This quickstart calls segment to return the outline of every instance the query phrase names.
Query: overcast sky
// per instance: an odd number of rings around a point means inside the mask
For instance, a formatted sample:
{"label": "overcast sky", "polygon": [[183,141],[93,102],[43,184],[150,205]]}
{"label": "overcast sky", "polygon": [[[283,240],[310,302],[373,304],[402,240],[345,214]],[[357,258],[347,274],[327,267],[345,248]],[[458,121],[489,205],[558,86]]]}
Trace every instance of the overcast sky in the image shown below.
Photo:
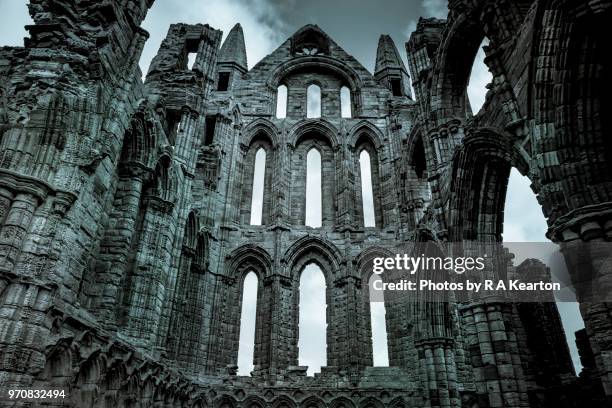
{"label": "overcast sky", "polygon": [[[357,58],[368,70],[373,71],[379,34],[389,34],[394,40],[406,64],[405,44],[420,16],[445,18],[447,11],[446,0],[379,0],[375,1],[329,0],[157,0],[143,24],[150,34],[140,64],[142,71],[146,73],[151,60],[157,51],[171,23],[206,23],[223,31],[225,37],[234,24],[240,22],[244,29],[249,68],[272,51],[301,26],[311,23],[317,24],[350,54]],[[505,214],[504,235],[505,241],[545,241],[546,224],[536,199],[529,187],[529,181],[513,170],[510,180]],[[300,363],[311,366],[309,372],[318,371],[318,366],[324,363],[324,335],[316,335],[325,331],[325,303],[321,302],[324,283],[316,272],[310,270],[304,275],[314,277],[304,285],[302,298],[309,299],[301,310],[309,310],[309,316],[299,318],[309,325],[300,338]],[[25,0],[0,0],[0,13],[2,20],[0,27],[0,45],[23,45],[23,38],[27,35],[23,26],[30,23]],[[250,276],[246,286],[250,288],[245,296],[245,315],[249,317],[242,330],[240,356],[240,374],[247,374],[250,370],[250,358],[255,311],[247,305],[253,305],[257,279]],[[483,102],[490,76],[483,62],[484,54],[481,50],[478,55],[468,93],[475,112]],[[575,304],[559,304],[575,366],[580,367],[572,333],[583,325]],[[381,335],[384,331],[384,312],[379,305],[373,309],[375,340],[375,363],[385,363],[387,356]]]}

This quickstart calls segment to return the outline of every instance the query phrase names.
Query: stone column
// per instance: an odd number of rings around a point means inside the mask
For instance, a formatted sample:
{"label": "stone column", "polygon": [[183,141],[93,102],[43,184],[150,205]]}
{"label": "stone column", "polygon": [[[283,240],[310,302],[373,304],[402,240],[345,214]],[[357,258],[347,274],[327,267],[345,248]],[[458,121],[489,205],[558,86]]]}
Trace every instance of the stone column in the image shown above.
{"label": "stone column", "polygon": [[575,288],[586,330],[586,334],[590,343],[597,369],[595,375],[600,378],[607,398],[612,401],[612,342],[610,342],[610,333],[612,333],[612,302],[606,301],[611,298],[612,288],[612,276],[609,269],[612,264],[612,256],[610,252],[612,245],[612,220],[601,219],[597,220],[591,218],[580,225],[576,225],[560,234],[566,240],[561,245],[562,251]]}
{"label": "stone column", "polygon": [[358,303],[360,298],[361,286],[361,280],[352,276],[342,277],[334,281],[332,287],[328,289],[328,296],[327,296],[330,320],[328,321],[327,332],[328,362],[328,366],[338,367],[342,369],[357,368],[365,365],[367,358],[359,353],[362,348],[356,332],[360,318],[358,311]]}
{"label": "stone column", "polygon": [[[56,280],[53,261],[47,259],[36,271],[32,271],[32,265],[20,263],[16,273],[0,269],[0,375],[4,385],[19,388],[31,387],[34,376],[45,368],[45,350],[51,337],[48,322],[48,314],[54,300]],[[48,197],[43,206],[49,218],[43,228],[45,237],[54,237],[57,232],[57,222],[63,218],[75,199],[75,195],[58,192],[56,197]],[[37,199],[26,193],[18,193],[5,224],[20,230],[25,237]]]}
{"label": "stone column", "polygon": [[0,269],[7,271],[12,271],[16,264],[18,258],[31,221],[35,211],[38,206],[39,200],[33,194],[21,192],[16,194],[6,217],[5,221],[0,230]]}
{"label": "stone column", "polygon": [[276,148],[274,157],[275,157],[274,167],[275,171],[272,180],[273,185],[272,190],[273,191],[272,206],[271,223],[278,225],[282,225],[287,223],[289,214],[288,206],[289,200],[290,178],[290,145],[281,142]]}
{"label": "stone column", "polygon": [[124,303],[125,309],[125,321],[124,333],[136,343],[146,348],[155,344],[158,325],[161,317],[162,307],[166,292],[167,278],[171,264],[172,245],[174,240],[176,227],[172,221],[172,216],[174,204],[155,196],[147,196],[145,200],[145,212],[139,241],[127,288],[128,292]]}
{"label": "stone column", "polygon": [[[353,156],[354,152],[350,150],[346,143],[342,143],[335,154],[336,160],[336,165],[337,183],[336,187],[337,205],[337,228],[341,230],[352,229],[355,225],[355,205],[356,201],[355,192],[355,172]],[[346,138],[340,134],[339,137],[340,140],[346,140]]]}
{"label": "stone column", "polygon": [[191,175],[195,174],[196,161],[199,142],[199,138],[194,135],[197,127],[197,123],[199,114],[187,106],[184,106],[181,112],[181,117],[178,128],[173,158]]}
{"label": "stone column", "polygon": [[431,408],[459,408],[461,405],[457,387],[457,379],[453,345],[453,341],[449,339],[436,339],[430,340],[417,341],[416,346],[418,357],[418,364],[420,376],[425,394],[424,407]]}
{"label": "stone column", "polygon": [[189,277],[194,253],[193,249],[183,245],[179,262],[178,271],[178,275],[174,299],[170,306],[171,307],[168,332],[166,337],[165,348],[170,359],[178,361],[183,361],[183,353],[185,350],[183,329],[185,325],[185,310],[187,307],[186,293],[189,282]]}
{"label": "stone column", "polygon": [[475,383],[477,391],[480,395],[488,397],[490,407],[530,407],[525,385],[525,376],[522,369],[516,332],[513,327],[512,304],[480,300],[462,306],[460,310],[464,324],[466,345],[475,374]]}
{"label": "stone column", "polygon": [[13,192],[8,189],[4,188],[0,188],[0,228],[3,224],[9,212],[14,195]]}
{"label": "stone column", "polygon": [[120,169],[120,176],[115,197],[111,219],[101,242],[100,253],[95,263],[96,281],[97,292],[92,296],[91,309],[105,328],[109,330],[117,330],[118,302],[126,273],[131,250],[135,247],[133,241],[135,236],[138,221],[139,212],[143,210],[141,201],[143,183],[148,171],[135,163],[128,163]]}
{"label": "stone column", "polygon": [[273,377],[291,366],[297,365],[298,356],[293,347],[297,347],[298,326],[294,319],[292,311],[293,297],[293,282],[282,275],[275,274],[265,278],[262,283],[261,299],[258,303],[258,314],[256,338],[255,359],[256,370],[260,369],[264,373]]}

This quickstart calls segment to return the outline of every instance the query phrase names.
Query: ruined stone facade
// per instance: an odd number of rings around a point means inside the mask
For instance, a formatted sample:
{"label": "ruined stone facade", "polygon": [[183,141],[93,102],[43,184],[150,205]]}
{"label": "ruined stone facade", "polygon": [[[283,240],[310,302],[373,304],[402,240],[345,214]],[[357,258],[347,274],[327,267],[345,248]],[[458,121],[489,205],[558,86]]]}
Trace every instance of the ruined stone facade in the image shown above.
{"label": "ruined stone facade", "polygon": [[[143,82],[137,61],[148,35],[140,26],[153,0],[62,1],[30,0],[33,24],[24,47],[0,48],[0,388],[60,388],[69,391],[65,400],[46,401],[50,405],[106,407],[510,407],[607,406],[612,395],[612,316],[609,304],[581,303],[587,329],[577,334],[584,370],[576,379],[555,305],[551,303],[516,304],[485,298],[414,304],[406,300],[385,305],[390,367],[372,367],[367,263],[372,257],[391,254],[400,242],[501,242],[506,184],[512,166],[530,178],[549,225],[549,237],[563,246],[571,265],[585,261],[570,250],[585,241],[612,241],[612,154],[606,89],[611,89],[608,62],[610,1],[451,1],[448,20],[422,19],[406,45],[412,79],[390,37],[381,35],[373,75],[316,26],[305,26],[252,68],[248,70],[242,28],[237,24],[221,45],[221,32],[206,25],[172,24]],[[299,275],[309,262],[319,265],[327,284],[327,366],[313,378],[298,363]],[[254,369],[250,377],[236,375],[243,280],[249,271],[259,276]],[[465,92],[474,56],[484,37],[489,39],[486,62],[494,76],[483,110],[471,113]],[[320,153],[322,166],[322,226],[306,227],[306,155],[313,149]],[[255,157],[260,148],[266,152],[262,225],[251,225]],[[365,226],[359,157],[364,150],[370,156],[375,226]],[[612,284],[604,272],[610,254],[591,254],[595,283],[605,289]],[[321,90],[321,118],[307,118],[306,92],[313,83]],[[546,266],[529,260],[506,273],[546,275]],[[277,97],[281,85],[287,87],[286,117],[278,118]],[[341,88],[350,92],[350,117],[341,114]]]}

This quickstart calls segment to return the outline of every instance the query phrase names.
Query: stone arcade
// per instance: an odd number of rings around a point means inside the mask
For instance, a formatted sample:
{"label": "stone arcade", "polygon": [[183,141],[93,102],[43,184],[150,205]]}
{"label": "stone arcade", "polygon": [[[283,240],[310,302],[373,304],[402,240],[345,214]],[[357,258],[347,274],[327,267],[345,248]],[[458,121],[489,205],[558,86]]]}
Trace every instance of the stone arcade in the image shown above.
{"label": "stone arcade", "polygon": [[[304,26],[249,71],[241,26],[237,25],[221,45],[221,32],[206,25],[172,24],[143,82],[137,63],[148,33],[139,27],[154,0],[30,0],[32,20],[25,46],[0,48],[0,388],[63,388],[69,399],[45,402],[50,406],[119,407],[510,407],[607,406],[612,396],[612,310],[609,304],[587,302],[579,290],[586,329],[576,333],[584,370],[575,376],[555,303],[514,304],[476,296],[451,302],[404,297],[385,304],[390,367],[373,367],[366,264],[376,257],[388,257],[397,242],[501,242],[506,186],[511,166],[530,178],[550,227],[548,237],[561,245],[572,268],[589,264],[595,286],[610,290],[612,279],[603,273],[611,254],[572,251],[588,241],[612,241],[612,153],[610,133],[609,63],[612,13],[609,1],[557,0],[451,0],[448,20],[422,19],[406,45],[412,79],[390,37],[381,35],[373,75],[316,26]],[[327,366],[314,378],[298,365],[298,284],[301,271],[309,262],[320,266],[327,283]],[[236,376],[243,278],[252,270],[259,280],[253,376]],[[305,227],[305,157],[312,148],[320,154],[322,166],[322,227]],[[494,76],[483,110],[472,114],[465,93],[473,59],[484,38],[489,39],[486,62]],[[364,151],[370,156],[376,226],[364,227],[359,156]],[[255,157],[259,149],[266,151],[262,225],[250,225]],[[497,273],[546,277],[547,267],[533,260]],[[321,89],[321,118],[306,118],[306,93],[311,84]],[[278,93],[287,90],[286,115],[277,115]],[[341,115],[341,92],[349,93],[351,116]]]}

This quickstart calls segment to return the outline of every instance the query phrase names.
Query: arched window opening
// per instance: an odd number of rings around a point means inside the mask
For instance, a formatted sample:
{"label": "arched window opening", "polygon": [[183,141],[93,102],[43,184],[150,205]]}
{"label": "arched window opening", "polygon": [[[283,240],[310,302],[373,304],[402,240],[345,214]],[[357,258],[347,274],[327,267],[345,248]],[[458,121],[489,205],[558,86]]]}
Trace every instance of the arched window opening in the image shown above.
{"label": "arched window opening", "polygon": [[485,63],[486,54],[483,47],[487,46],[489,44],[489,40],[485,38],[480,47],[473,64],[467,88],[467,92],[472,113],[474,114],[478,113],[484,104],[486,99],[487,89],[487,85],[492,82],[493,77]]}
{"label": "arched window opening", "polygon": [[263,147],[257,150],[255,158],[254,171],[252,189],[251,213],[250,224],[253,225],[262,225],[264,193],[265,181],[266,151]]}
{"label": "arched window opening", "polygon": [[343,86],[340,91],[341,111],[341,118],[352,118],[351,99],[351,94],[349,89],[345,86]]}
{"label": "arched window opening", "polygon": [[360,164],[361,186],[364,227],[375,227],[375,217],[374,200],[372,183],[370,155],[366,150],[362,150],[359,157]]}
{"label": "arched window opening", "polygon": [[321,170],[321,155],[316,148],[312,148],[307,152],[306,175],[305,208],[305,225],[310,227],[317,228],[322,227],[322,193]]}
{"label": "arched window opening", "polygon": [[167,113],[166,122],[166,132],[168,143],[173,146],[175,145],[176,139],[180,125],[181,117],[181,113],[176,111],[169,110]]}
{"label": "arched window opening", "polygon": [[217,117],[214,115],[209,115],[205,117],[205,126],[204,145],[207,146],[212,145],[214,141],[216,126]]}
{"label": "arched window opening", "polygon": [[291,50],[293,54],[300,55],[308,55],[329,54],[329,40],[325,34],[318,29],[313,27],[307,28],[299,31],[292,37],[291,44]]}
{"label": "arched window opening", "polygon": [[327,343],[326,338],[327,324],[326,285],[324,276],[320,268],[315,264],[308,264],[304,269],[300,277],[299,292],[299,339],[298,343],[299,357],[299,366],[308,366],[307,374],[313,376],[315,372],[320,372],[320,368],[327,365]]}
{"label": "arched window opening", "polygon": [[258,279],[256,274],[251,271],[245,277],[243,284],[242,302],[238,359],[238,375],[242,375],[249,376],[254,367],[254,356],[255,334],[256,315],[258,284]]}
{"label": "arched window opening", "polygon": [[217,91],[219,91],[223,92],[228,90],[229,89],[230,77],[230,72],[219,72],[218,77]]}
{"label": "arched window opening", "polygon": [[391,88],[393,96],[398,97],[403,96],[402,81],[402,80],[398,78],[395,78],[390,80]]}
{"label": "arched window opening", "polygon": [[276,116],[278,119],[282,119],[286,118],[287,109],[288,93],[288,89],[286,85],[280,85],[277,89],[277,95]]}
{"label": "arched window opening", "polygon": [[[531,189],[531,181],[513,168],[510,173],[506,195],[506,201],[504,211],[504,229],[503,236],[505,244],[515,255],[514,263],[517,267],[527,258],[537,258],[545,263],[549,262],[552,252],[557,248],[545,236],[548,227],[540,206],[535,195]],[[580,313],[578,302],[558,302],[556,304],[565,333],[573,333],[584,328],[584,322]],[[571,357],[576,373],[579,373],[582,368],[576,343],[568,335],[567,342]],[[538,249],[527,254],[523,251],[512,250],[519,247],[519,242],[534,242],[533,247]]]}
{"label": "arched window opening", "polygon": [[370,307],[371,329],[372,339],[373,361],[374,366],[388,367],[389,363],[387,337],[386,316],[386,312],[383,292],[374,289],[374,282],[382,280],[381,275],[372,274],[369,281],[369,295]]}
{"label": "arched window opening", "polygon": [[412,156],[412,164],[414,168],[416,174],[419,179],[423,178],[427,167],[426,162],[425,152],[422,138],[418,138],[415,144]]}
{"label": "arched window opening", "polygon": [[196,61],[197,56],[197,52],[189,52],[187,56],[187,68],[188,70],[192,70],[194,65]]}
{"label": "arched window opening", "polygon": [[311,84],[307,89],[307,118],[321,118],[321,90],[319,86],[315,84]]}

